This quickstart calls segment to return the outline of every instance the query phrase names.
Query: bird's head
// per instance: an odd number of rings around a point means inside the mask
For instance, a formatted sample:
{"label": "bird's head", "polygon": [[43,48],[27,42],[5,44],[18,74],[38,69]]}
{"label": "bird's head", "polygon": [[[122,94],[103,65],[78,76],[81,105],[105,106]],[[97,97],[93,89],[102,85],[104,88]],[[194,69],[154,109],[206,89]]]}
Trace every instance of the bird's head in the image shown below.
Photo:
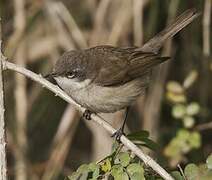
{"label": "bird's head", "polygon": [[89,84],[91,81],[88,76],[89,75],[88,68],[89,70],[88,65],[89,67],[88,61],[84,52],[80,50],[71,50],[73,51],[66,52],[58,59],[52,72],[46,76],[47,80],[59,85],[62,89],[77,89],[82,88]]}

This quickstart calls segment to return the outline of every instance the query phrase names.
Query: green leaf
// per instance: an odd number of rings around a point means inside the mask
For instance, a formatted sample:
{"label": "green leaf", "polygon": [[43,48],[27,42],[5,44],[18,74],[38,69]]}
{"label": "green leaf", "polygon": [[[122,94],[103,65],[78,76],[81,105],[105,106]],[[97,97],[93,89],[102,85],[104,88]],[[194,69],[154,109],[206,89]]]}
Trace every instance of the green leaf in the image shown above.
{"label": "green leaf", "polygon": [[92,178],[96,178],[97,180],[97,176],[98,177],[100,172],[99,167],[100,166],[95,163],[90,163],[89,166],[89,171],[93,172],[92,173]]}
{"label": "green leaf", "polygon": [[77,172],[81,173],[86,172],[90,171],[89,170],[89,166],[86,164],[84,164],[80,166],[77,170]]}
{"label": "green leaf", "polygon": [[212,154],[210,155],[209,156],[206,161],[206,162],[208,169],[212,170]]}
{"label": "green leaf", "polygon": [[142,166],[140,164],[136,163],[132,163],[127,167],[127,171],[130,177],[132,178],[133,177],[131,176],[136,177],[138,176],[137,173],[138,175],[139,173],[139,177],[143,177],[144,179],[144,170]]}
{"label": "green leaf", "polygon": [[83,172],[79,179],[80,180],[87,180],[88,178],[88,172],[84,172],[84,174]]}
{"label": "green leaf", "polygon": [[194,164],[188,164],[185,168],[184,172],[187,179],[190,180],[196,180],[197,179],[199,174],[199,170],[197,166]]}
{"label": "green leaf", "polygon": [[201,136],[199,132],[192,132],[190,135],[189,140],[188,138],[188,142],[192,148],[199,148],[201,145]]}
{"label": "green leaf", "polygon": [[104,162],[100,164],[101,169],[103,172],[107,172],[111,170],[111,163],[108,157],[107,159],[103,161]]}
{"label": "green leaf", "polygon": [[85,164],[81,165],[77,170],[76,172],[72,173],[72,175],[67,177],[71,180],[75,180],[77,179],[82,180],[86,180],[88,178],[88,174],[92,172],[92,177],[93,177],[92,179],[94,180],[95,178],[96,180],[99,175],[99,166],[94,163],[90,163],[89,165]]}
{"label": "green leaf", "polygon": [[157,180],[155,176],[154,178],[152,175],[146,175],[145,178],[147,180]]}
{"label": "green leaf", "polygon": [[156,150],[159,148],[159,145],[150,139],[149,138],[145,138],[140,140],[145,143],[146,147],[148,147],[150,149],[155,151]]}
{"label": "green leaf", "polygon": [[123,173],[116,174],[114,177],[113,175],[114,179],[115,180],[129,180],[129,178],[126,172],[121,172]]}
{"label": "green leaf", "polygon": [[165,147],[164,154],[168,157],[173,158],[173,157],[175,158],[181,156],[180,153],[181,155],[181,149],[176,138],[175,138]]}
{"label": "green leaf", "polygon": [[145,180],[145,179],[144,175],[143,175],[139,173],[134,173],[130,176],[130,180]]}
{"label": "green leaf", "polygon": [[118,141],[114,141],[112,145],[112,157],[117,153],[113,153],[117,151],[118,148],[119,150],[120,144]]}
{"label": "green leaf", "polygon": [[129,178],[126,172],[122,173],[122,174],[120,179],[117,180],[129,180]]}
{"label": "green leaf", "polygon": [[[159,148],[159,147],[155,142],[148,138],[149,134],[149,132],[147,131],[140,131],[140,134],[139,132],[133,133],[131,136],[131,134],[127,136],[131,141],[135,141],[135,143],[142,145],[144,144],[142,143],[140,143],[142,142],[144,142],[146,147],[147,147],[152,150],[155,150]],[[140,142],[138,142],[140,141],[142,141]]]}
{"label": "green leaf", "polygon": [[172,177],[174,177],[175,180],[184,180],[183,176],[181,174],[179,171],[174,171],[171,173]]}
{"label": "green leaf", "polygon": [[173,106],[172,111],[172,116],[177,119],[183,118],[185,116],[186,112],[186,107],[185,106],[181,104],[176,104],[178,105]]}
{"label": "green leaf", "polygon": [[73,172],[71,176],[68,176],[68,179],[71,180],[77,180],[75,179],[82,180],[87,180],[88,176],[88,172],[84,172],[80,173],[78,172],[74,172],[74,174]]}
{"label": "green leaf", "polygon": [[73,172],[71,176],[68,176],[68,179],[70,180],[74,180],[79,179],[79,178],[81,175],[81,173],[75,172]]}
{"label": "green leaf", "polygon": [[194,126],[195,122],[194,118],[190,116],[185,116],[183,119],[183,123],[186,128],[192,128]]}
{"label": "green leaf", "polygon": [[182,85],[175,81],[169,81],[167,84],[167,88],[166,86],[167,90],[167,91],[178,94],[182,94],[184,91],[183,87],[182,86]]}
{"label": "green leaf", "polygon": [[188,130],[184,129],[180,129],[177,133],[177,138],[180,140],[184,141],[189,139],[190,138],[190,134]]}
{"label": "green leaf", "polygon": [[97,169],[98,168],[100,167],[95,163],[91,163],[88,165],[88,169],[91,171],[93,171]]}
{"label": "green leaf", "polygon": [[123,168],[119,163],[118,165],[114,165],[111,170],[111,175],[115,178],[119,177],[121,173],[122,175],[123,171]]}
{"label": "green leaf", "polygon": [[198,166],[199,170],[199,175],[204,177],[206,177],[201,179],[207,180],[207,178],[211,180],[212,178],[212,170],[208,169],[207,164],[202,164]]}
{"label": "green leaf", "polygon": [[192,70],[185,79],[183,83],[183,87],[186,89],[187,89],[192,86],[190,85],[194,85],[192,84],[197,80],[198,74],[197,70]]}
{"label": "green leaf", "polygon": [[144,130],[140,130],[142,131],[134,132],[132,133],[127,135],[128,138],[132,140],[139,140],[141,138],[148,138],[149,136],[149,132]]}
{"label": "green leaf", "polygon": [[186,101],[186,96],[183,94],[178,94],[171,92],[167,92],[166,95],[167,99],[173,103],[176,103],[174,104],[179,103],[185,103]]}
{"label": "green leaf", "polygon": [[83,180],[87,179],[89,171],[89,166],[86,164],[84,164],[80,166],[75,173],[71,173],[73,174],[69,177],[69,179],[74,180],[76,179]]}
{"label": "green leaf", "polygon": [[200,107],[198,103],[194,102],[193,102],[189,104],[186,109],[186,113],[191,116],[198,114],[200,110]]}
{"label": "green leaf", "polygon": [[130,162],[130,157],[128,153],[126,152],[122,152],[120,153],[119,153],[117,157],[119,160],[120,164],[124,167],[126,167]]}

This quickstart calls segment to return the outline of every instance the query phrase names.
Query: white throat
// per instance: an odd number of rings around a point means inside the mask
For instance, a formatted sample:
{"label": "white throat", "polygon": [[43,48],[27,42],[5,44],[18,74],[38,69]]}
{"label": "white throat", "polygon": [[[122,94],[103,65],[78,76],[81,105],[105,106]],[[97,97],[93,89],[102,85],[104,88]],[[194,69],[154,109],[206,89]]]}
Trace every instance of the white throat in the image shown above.
{"label": "white throat", "polygon": [[66,77],[57,76],[59,77],[54,77],[54,78],[58,84],[62,89],[68,93],[70,93],[74,91],[77,91],[83,88],[87,88],[85,87],[88,86],[90,84],[91,80],[89,79],[87,79],[83,81],[78,81],[76,78],[70,79]]}

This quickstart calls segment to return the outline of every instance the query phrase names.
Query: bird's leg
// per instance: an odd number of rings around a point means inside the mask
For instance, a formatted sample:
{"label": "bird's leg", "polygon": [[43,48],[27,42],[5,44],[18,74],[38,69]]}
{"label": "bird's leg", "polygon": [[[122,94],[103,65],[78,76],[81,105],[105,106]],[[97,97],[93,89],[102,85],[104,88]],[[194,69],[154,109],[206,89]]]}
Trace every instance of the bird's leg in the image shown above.
{"label": "bird's leg", "polygon": [[120,142],[120,139],[123,134],[124,136],[124,129],[127,119],[130,108],[131,107],[127,107],[126,110],[124,121],[121,127],[113,134],[112,135],[111,137],[115,137],[118,142]]}
{"label": "bird's leg", "polygon": [[86,109],[83,113],[83,118],[86,120],[91,120],[91,116],[92,112],[90,110]]}

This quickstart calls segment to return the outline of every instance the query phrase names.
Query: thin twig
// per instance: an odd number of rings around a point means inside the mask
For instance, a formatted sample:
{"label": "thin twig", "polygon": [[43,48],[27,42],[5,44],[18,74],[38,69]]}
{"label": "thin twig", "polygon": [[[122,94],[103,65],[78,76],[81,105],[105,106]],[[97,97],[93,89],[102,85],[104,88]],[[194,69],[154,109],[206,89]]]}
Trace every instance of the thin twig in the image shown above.
{"label": "thin twig", "polygon": [[14,32],[10,38],[9,38],[7,47],[7,51],[10,51],[5,53],[11,57],[13,56],[15,51],[16,51],[18,43],[24,39],[23,36],[24,35],[23,32],[26,25],[25,16],[25,12],[24,7],[25,9],[24,3],[25,5],[25,0],[13,0],[14,2],[14,8],[15,12],[14,17]]}
{"label": "thin twig", "polygon": [[[4,104],[4,96],[3,85],[2,64],[2,60],[1,45],[1,39],[0,41],[0,178],[3,180],[7,180],[7,170],[6,153],[6,147],[5,130],[5,126],[4,111],[5,113]],[[1,29],[1,25],[0,27]]]}
{"label": "thin twig", "polygon": [[141,46],[143,43],[143,34],[144,36],[143,29],[143,25],[144,27],[143,21],[143,17],[144,11],[143,13],[144,8],[148,1],[149,0],[145,0],[137,1],[139,0],[134,0],[133,3],[133,27],[134,25],[133,29],[134,33],[133,32],[134,38],[134,45],[139,46]]}
{"label": "thin twig", "polygon": [[126,28],[132,16],[132,12],[130,10],[129,12],[129,7],[131,7],[131,1],[127,0],[122,0],[124,1],[120,1],[121,8],[120,9],[117,13],[117,15],[114,21],[113,26],[108,38],[108,43],[111,44],[116,45],[119,39],[119,38],[124,31],[123,30],[124,26]]}
{"label": "thin twig", "polygon": [[[3,69],[5,70],[9,69],[17,72],[22,74],[27,77],[39,83],[44,87],[45,87],[56,94],[56,95],[60,97],[69,103],[73,104],[77,108],[82,112],[84,112],[85,110],[86,109],[82,107],[73,100],[63,91],[58,87],[54,85],[46,80],[40,75],[36,74],[31,71],[7,61],[3,61]],[[124,146],[130,150],[141,159],[142,159],[145,164],[149,166],[154,170],[162,177],[167,180],[173,180],[173,178],[167,173],[165,169],[164,169],[148,155],[144,154],[145,153],[123,135],[122,135],[120,139]],[[90,118],[101,126],[111,134],[115,133],[116,130],[108,123],[102,118],[98,115],[94,114],[92,114]]]}
{"label": "thin twig", "polygon": [[[27,103],[26,82],[26,78],[17,74],[15,76],[15,82],[16,86],[14,91],[15,101],[16,124],[16,126],[15,137],[17,145],[17,150],[15,156],[16,161],[15,164],[15,176],[17,180],[26,180],[27,178],[26,152],[27,146],[26,126],[27,116]],[[25,0],[14,0],[15,15],[14,18],[14,28],[16,32],[20,34],[21,37],[24,34],[26,25],[26,21]],[[16,63],[22,65],[20,66],[25,66],[26,62],[26,44],[25,40],[22,40],[22,41],[17,48],[17,50],[15,53],[15,59]]]}
{"label": "thin twig", "polygon": [[87,48],[87,43],[82,31],[80,29],[75,21],[73,17],[66,7],[62,2],[53,2],[55,3],[55,7],[58,14],[62,18],[64,22],[67,26],[69,28],[69,32],[72,34],[72,38],[73,38],[80,48]]}
{"label": "thin twig", "polygon": [[195,128],[195,130],[202,131],[210,129],[212,129],[212,121],[207,123],[197,125]]}
{"label": "thin twig", "polygon": [[[148,0],[144,0],[140,1],[134,0],[133,3],[133,27],[134,45],[136,46],[140,46],[140,48],[143,44],[144,36],[144,9],[145,5],[150,1]],[[144,96],[140,96],[137,100],[136,105],[137,112],[139,116],[139,122],[142,122],[139,124],[143,124],[143,114],[145,95]]]}
{"label": "thin twig", "polygon": [[184,179],[185,180],[187,180],[187,178],[186,178],[182,168],[181,167],[179,163],[177,166],[179,168],[180,172]]}
{"label": "thin twig", "polygon": [[[210,34],[210,30],[211,12],[211,0],[205,0],[204,5],[203,20],[202,18],[203,28],[203,50],[203,57],[204,57],[201,63],[202,68],[201,69],[201,73],[200,77],[202,77],[200,87],[200,103],[201,107],[205,108],[208,106],[209,102],[209,97],[210,91],[209,93],[210,85],[210,77],[209,66],[210,60],[209,62],[210,52],[210,40],[211,42]],[[203,116],[202,118],[204,118]]]}
{"label": "thin twig", "polygon": [[74,48],[74,45],[71,38],[70,37],[69,33],[67,31],[64,27],[64,25],[57,13],[56,11],[57,7],[57,4],[50,2],[52,1],[47,1],[45,4],[46,13],[47,13],[49,20],[52,25],[56,30],[57,33],[56,33],[58,41],[61,46],[62,47],[66,50],[69,50]]}
{"label": "thin twig", "polygon": [[111,2],[111,0],[104,0],[100,1],[100,2],[96,11],[94,19],[94,24],[95,28],[94,26],[95,30],[97,27],[97,29],[101,27],[102,26],[105,19],[106,14],[109,6]]}
{"label": "thin twig", "polygon": [[95,15],[93,20],[94,24],[94,28],[91,34],[90,39],[90,43],[88,44],[92,45],[94,44],[96,45],[101,43],[105,38],[104,39],[106,32],[105,34],[106,29],[105,24],[105,18],[108,12],[108,8],[110,4],[113,1],[109,0],[101,0],[95,12]]}
{"label": "thin twig", "polygon": [[205,0],[204,12],[203,17],[203,52],[206,57],[208,57],[210,54],[210,29],[211,25],[210,27],[211,19],[211,2],[212,4],[211,0]]}

